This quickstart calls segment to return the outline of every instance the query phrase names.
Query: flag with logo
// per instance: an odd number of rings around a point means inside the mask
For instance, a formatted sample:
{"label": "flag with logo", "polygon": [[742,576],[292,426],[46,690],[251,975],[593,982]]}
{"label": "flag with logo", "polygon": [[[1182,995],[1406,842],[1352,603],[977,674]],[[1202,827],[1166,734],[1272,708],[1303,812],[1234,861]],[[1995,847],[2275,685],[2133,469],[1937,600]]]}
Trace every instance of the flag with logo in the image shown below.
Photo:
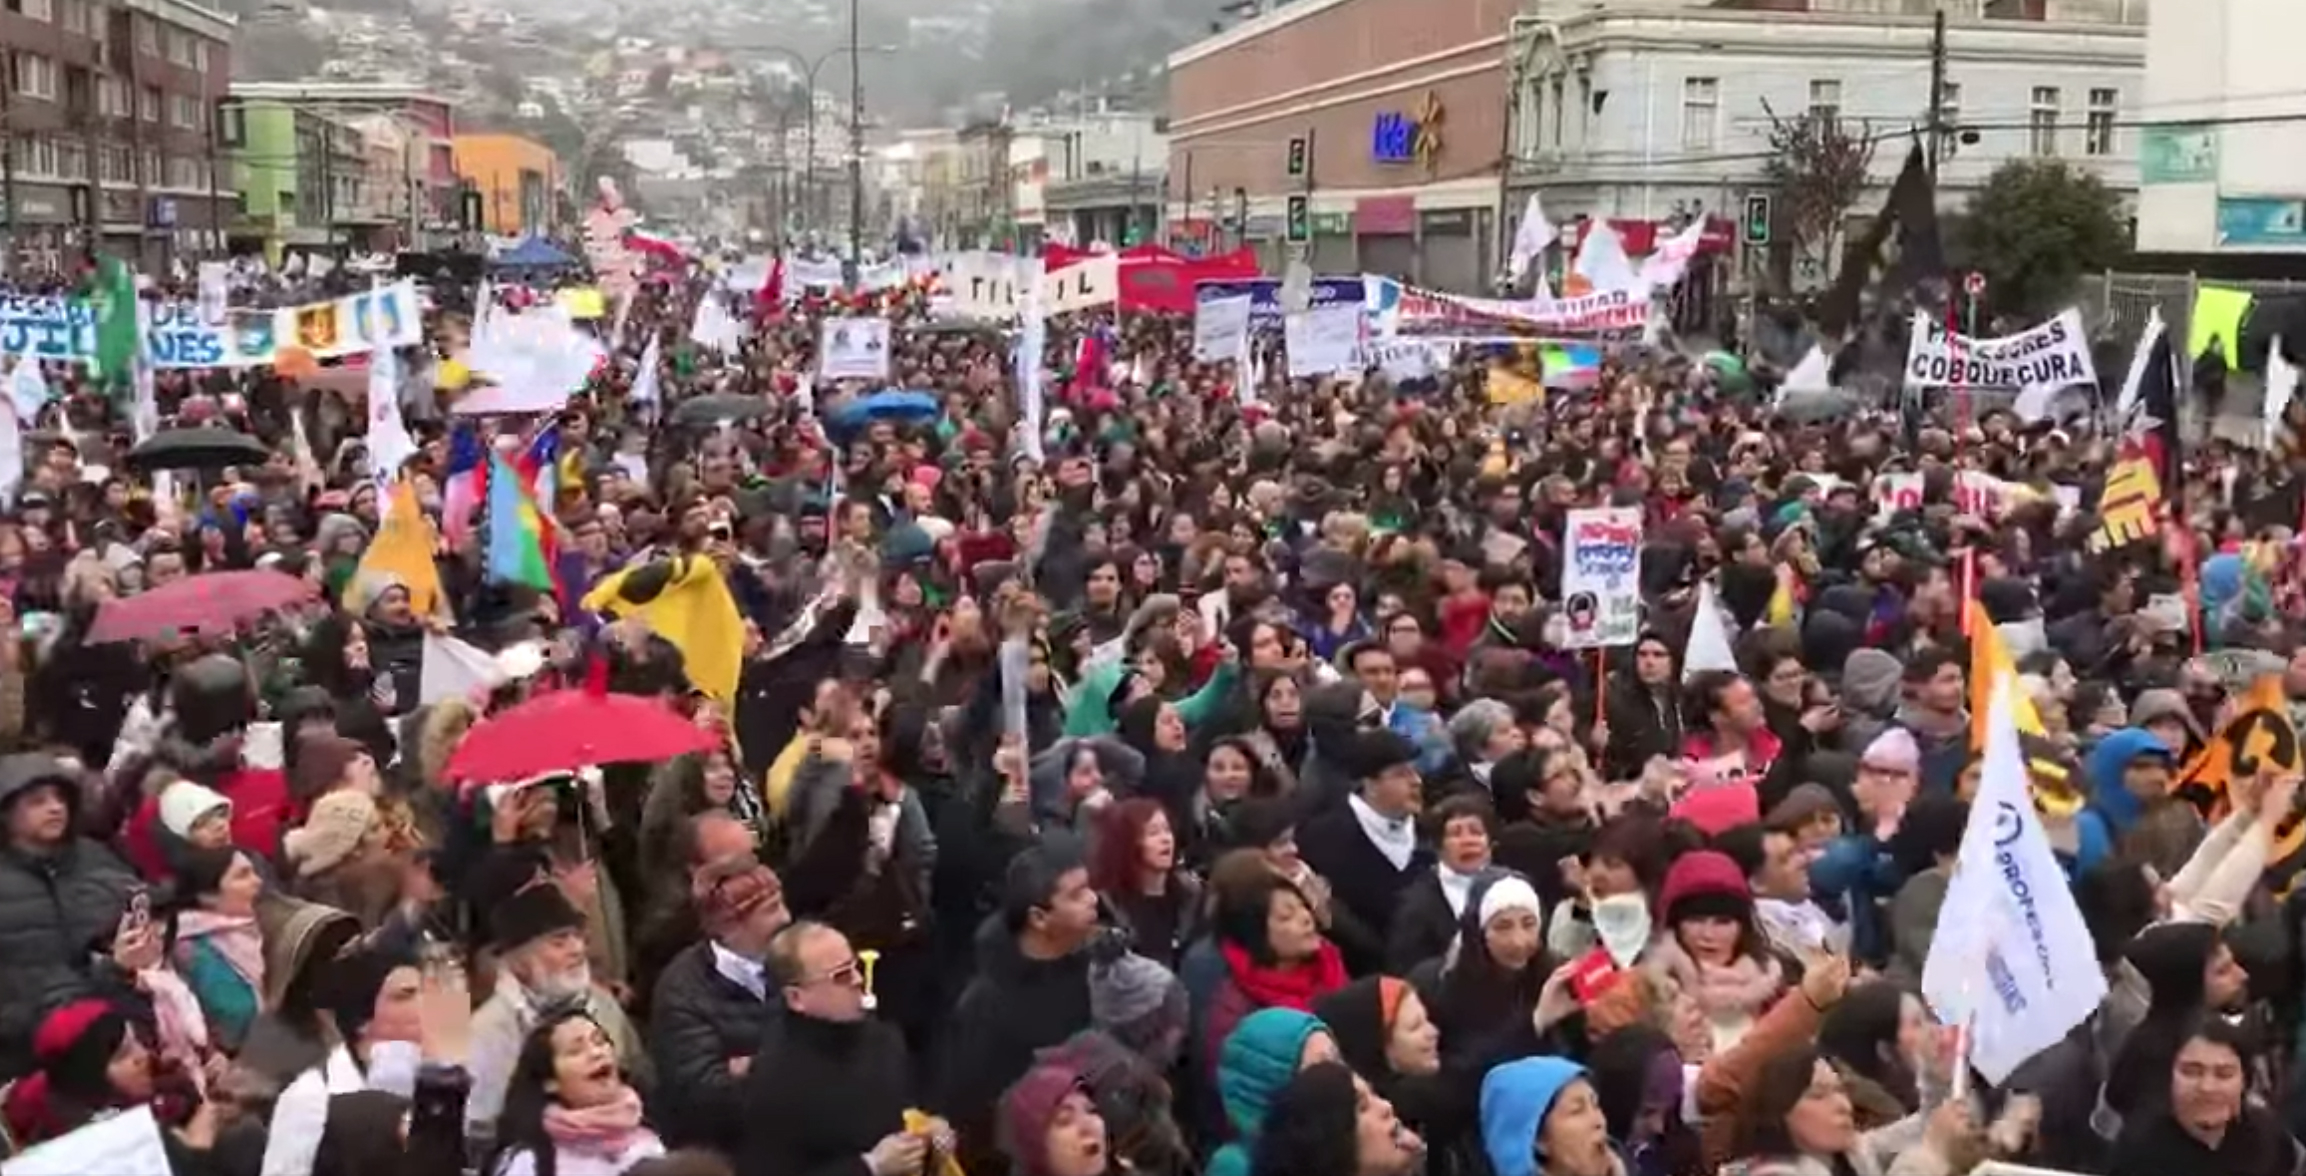
{"label": "flag with logo", "polygon": [[2091,936],[2033,805],[2015,717],[2016,684],[2013,676],[1998,674],[1993,685],[1983,770],[1924,967],[1921,991],[1942,1021],[1969,1027],[1969,1063],[1992,1084],[2002,1084],[2019,1065],[2060,1041],[2098,1008],[2108,991]]}

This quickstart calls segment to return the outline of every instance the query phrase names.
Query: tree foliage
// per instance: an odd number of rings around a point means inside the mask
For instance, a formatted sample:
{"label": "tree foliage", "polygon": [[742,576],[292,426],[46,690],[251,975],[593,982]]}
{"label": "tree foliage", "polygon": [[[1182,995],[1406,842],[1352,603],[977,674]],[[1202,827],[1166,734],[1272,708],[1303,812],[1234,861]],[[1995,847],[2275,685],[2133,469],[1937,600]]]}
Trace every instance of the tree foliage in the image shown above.
{"label": "tree foliage", "polygon": [[2130,250],[2130,234],[2119,196],[2091,172],[2054,159],[2024,159],[2004,163],[1972,197],[1952,230],[1951,254],[1956,267],[1985,274],[1993,311],[2034,317],[2060,310],[2081,275],[2115,266]]}
{"label": "tree foliage", "polygon": [[1848,212],[1868,186],[1875,143],[1864,124],[1854,128],[1832,112],[1811,109],[1789,118],[1770,112],[1770,157],[1764,165],[1765,178],[1774,191],[1773,240],[1790,254],[1814,253],[1828,249]]}

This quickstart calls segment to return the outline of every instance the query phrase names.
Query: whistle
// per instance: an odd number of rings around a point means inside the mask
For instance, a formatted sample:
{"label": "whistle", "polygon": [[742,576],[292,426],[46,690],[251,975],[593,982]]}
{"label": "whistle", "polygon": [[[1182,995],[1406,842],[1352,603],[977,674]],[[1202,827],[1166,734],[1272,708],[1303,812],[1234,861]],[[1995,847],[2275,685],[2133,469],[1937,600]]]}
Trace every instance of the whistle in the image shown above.
{"label": "whistle", "polygon": [[877,1009],[877,996],[874,991],[875,970],[880,954],[877,950],[868,948],[858,951],[857,955],[862,973],[863,994],[862,1007],[868,1010]]}

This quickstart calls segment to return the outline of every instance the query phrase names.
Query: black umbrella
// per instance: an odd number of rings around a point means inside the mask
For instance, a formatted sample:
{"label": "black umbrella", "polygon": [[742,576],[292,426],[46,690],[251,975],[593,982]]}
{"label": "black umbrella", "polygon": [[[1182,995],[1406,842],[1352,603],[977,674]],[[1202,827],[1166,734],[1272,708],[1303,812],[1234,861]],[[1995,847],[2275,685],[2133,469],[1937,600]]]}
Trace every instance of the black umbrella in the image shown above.
{"label": "black umbrella", "polygon": [[255,438],[232,430],[205,428],[177,428],[162,430],[135,447],[128,456],[126,463],[131,470],[147,473],[160,470],[181,469],[222,469],[227,467],[264,465],[270,458],[272,452]]}
{"label": "black umbrella", "polygon": [[1862,406],[1857,394],[1838,388],[1785,391],[1774,409],[1775,415],[1796,424],[1812,424],[1844,418],[1856,413]]}
{"label": "black umbrella", "polygon": [[728,393],[716,393],[681,401],[673,410],[672,419],[676,424],[695,427],[712,427],[724,421],[753,419],[770,414],[773,407],[765,397]]}

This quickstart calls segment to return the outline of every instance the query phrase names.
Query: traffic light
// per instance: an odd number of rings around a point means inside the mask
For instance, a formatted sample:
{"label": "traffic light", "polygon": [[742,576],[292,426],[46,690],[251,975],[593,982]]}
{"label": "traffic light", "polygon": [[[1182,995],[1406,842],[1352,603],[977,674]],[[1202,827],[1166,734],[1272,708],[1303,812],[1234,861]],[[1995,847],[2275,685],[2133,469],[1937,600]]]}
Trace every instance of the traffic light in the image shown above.
{"label": "traffic light", "polygon": [[1309,162],[1309,145],[1306,137],[1292,137],[1288,142],[1286,175],[1292,179],[1302,179],[1307,175]]}
{"label": "traffic light", "polygon": [[1749,194],[1745,199],[1742,237],[1747,246],[1767,246],[1771,240],[1772,218],[1772,198],[1767,194]]}
{"label": "traffic light", "polygon": [[1306,195],[1292,195],[1287,198],[1286,227],[1286,239],[1291,242],[1305,242],[1311,239],[1309,199]]}

